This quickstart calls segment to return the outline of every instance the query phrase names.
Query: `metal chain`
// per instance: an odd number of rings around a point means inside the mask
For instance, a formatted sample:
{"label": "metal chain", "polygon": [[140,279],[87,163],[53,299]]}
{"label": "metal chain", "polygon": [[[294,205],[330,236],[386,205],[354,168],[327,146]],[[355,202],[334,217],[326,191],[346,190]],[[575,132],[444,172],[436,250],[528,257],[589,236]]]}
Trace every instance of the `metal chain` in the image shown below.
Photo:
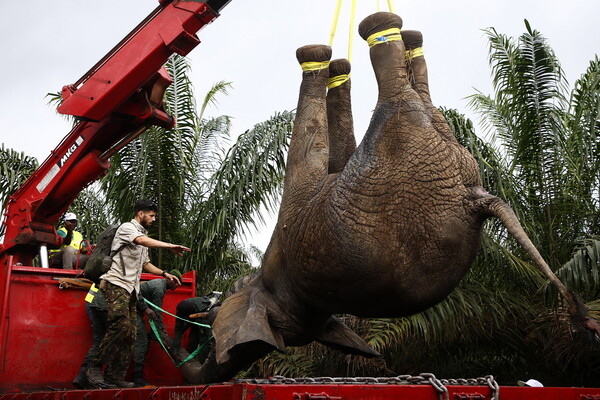
{"label": "metal chain", "polygon": [[499,387],[491,374],[484,377],[464,379],[463,378],[451,379],[437,379],[434,374],[428,373],[422,373],[418,376],[404,375],[400,375],[393,377],[309,377],[289,378],[277,375],[270,378],[262,379],[238,379],[234,382],[246,382],[260,384],[358,384],[413,385],[428,384],[433,386],[440,394],[440,398],[444,397],[448,399],[447,385],[458,385],[487,386],[491,388],[492,392],[492,400],[498,400]]}
{"label": "metal chain", "polygon": [[489,387],[490,387],[491,391],[491,400],[499,400],[500,390],[500,388],[498,384],[495,380],[492,375],[487,375],[485,378]]}
{"label": "metal chain", "polygon": [[444,385],[436,378],[434,374],[428,373],[419,374],[427,379],[428,381],[438,392],[438,396],[440,400],[449,400],[449,395],[448,390],[445,385]]}

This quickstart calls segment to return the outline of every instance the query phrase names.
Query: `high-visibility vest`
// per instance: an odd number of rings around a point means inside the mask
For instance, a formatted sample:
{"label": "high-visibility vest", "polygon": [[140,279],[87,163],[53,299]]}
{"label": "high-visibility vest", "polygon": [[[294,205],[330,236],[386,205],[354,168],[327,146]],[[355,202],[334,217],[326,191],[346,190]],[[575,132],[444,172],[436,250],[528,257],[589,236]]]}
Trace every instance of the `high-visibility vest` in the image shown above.
{"label": "high-visibility vest", "polygon": [[[72,238],[70,243],[68,246],[72,247],[77,251],[81,250],[80,249],[81,243],[83,241],[83,237],[82,234],[77,231],[73,231],[72,234]],[[65,227],[58,229],[57,233],[58,232],[63,232],[66,236],[67,232]],[[52,254],[57,252],[61,250],[59,249],[54,249],[49,251]],[[61,246],[61,248],[65,247],[67,246]]]}
{"label": "high-visibility vest", "polygon": [[95,296],[98,291],[98,286],[97,288],[95,284],[92,284],[85,298],[85,301],[89,303],[92,303]]}

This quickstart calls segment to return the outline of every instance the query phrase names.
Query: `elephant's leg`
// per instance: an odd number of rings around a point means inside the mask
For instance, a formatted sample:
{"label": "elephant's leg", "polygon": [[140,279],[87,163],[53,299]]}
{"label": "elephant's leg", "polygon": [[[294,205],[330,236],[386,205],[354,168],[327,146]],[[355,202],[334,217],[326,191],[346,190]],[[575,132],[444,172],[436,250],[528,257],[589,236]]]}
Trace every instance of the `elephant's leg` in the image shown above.
{"label": "elephant's leg", "polygon": [[421,98],[430,116],[435,129],[446,140],[458,143],[441,112],[432,104],[429,87],[427,66],[422,47],[423,39],[421,32],[412,30],[402,31],[402,37],[405,44],[405,58],[410,82],[415,90]]}
{"label": "elephant's leg", "polygon": [[323,45],[308,45],[298,49],[296,54],[303,71],[296,116],[287,160],[285,181],[281,209],[285,209],[289,198],[293,199],[295,206],[299,205],[310,200],[319,189],[328,172],[329,147],[327,129],[326,98],[326,88],[329,75],[329,60],[331,56],[331,47]]}
{"label": "elephant's leg", "polygon": [[329,71],[330,76],[326,101],[329,139],[329,166],[328,173],[334,173],[341,172],[356,149],[356,141],[354,135],[354,130],[351,103],[351,83],[349,75],[351,67],[349,61],[345,59],[337,59],[330,62]]}
{"label": "elephant's leg", "polygon": [[460,169],[464,185],[468,187],[477,186],[481,186],[481,180],[477,163],[470,153],[457,140],[449,126],[445,118],[438,108],[433,105],[430,94],[428,78],[428,70],[422,47],[423,43],[423,37],[421,32],[408,30],[402,32],[402,37],[405,44],[406,51],[405,56],[409,78],[412,85],[421,98],[431,119],[432,125],[441,137],[451,146],[452,152]]}
{"label": "elephant's leg", "polygon": [[363,39],[367,41],[372,65],[375,73],[379,91],[379,101],[389,102],[403,100],[405,91],[411,88],[408,78],[404,59],[405,49],[400,30],[402,26],[402,19],[397,15],[385,12],[379,12],[366,17],[359,25],[359,33]]}
{"label": "elephant's leg", "polygon": [[[426,149],[430,146],[438,147],[440,139],[431,125],[431,121],[421,99],[409,83],[405,61],[405,48],[400,31],[402,24],[401,18],[393,13],[379,12],[366,17],[359,25],[359,34],[366,40],[370,47],[370,57],[377,81],[379,93],[378,100],[371,122],[362,144],[363,148],[357,157],[365,156],[369,160],[376,160],[382,166],[389,163],[390,167],[416,148],[421,148],[429,153],[435,149]],[[405,161],[412,164],[412,160]]]}

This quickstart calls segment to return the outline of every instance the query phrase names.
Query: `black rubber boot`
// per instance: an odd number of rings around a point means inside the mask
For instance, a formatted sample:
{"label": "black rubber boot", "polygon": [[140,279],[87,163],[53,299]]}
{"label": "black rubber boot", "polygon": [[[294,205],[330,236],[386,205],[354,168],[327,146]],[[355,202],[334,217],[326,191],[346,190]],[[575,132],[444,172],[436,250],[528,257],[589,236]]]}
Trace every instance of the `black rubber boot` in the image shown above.
{"label": "black rubber boot", "polygon": [[106,383],[113,385],[119,388],[132,388],[135,386],[134,382],[130,382],[123,380],[107,380]]}
{"label": "black rubber boot", "polygon": [[144,380],[143,375],[143,370],[136,368],[138,367],[135,368],[132,376],[135,387],[140,387],[149,386],[148,382]]}
{"label": "black rubber boot", "polygon": [[98,366],[90,366],[86,372],[87,378],[89,384],[95,387],[99,387],[105,384],[102,368]]}
{"label": "black rubber boot", "polygon": [[83,373],[80,372],[76,378],[72,381],[73,386],[78,389],[85,389],[91,387],[91,386],[86,375],[84,371]]}

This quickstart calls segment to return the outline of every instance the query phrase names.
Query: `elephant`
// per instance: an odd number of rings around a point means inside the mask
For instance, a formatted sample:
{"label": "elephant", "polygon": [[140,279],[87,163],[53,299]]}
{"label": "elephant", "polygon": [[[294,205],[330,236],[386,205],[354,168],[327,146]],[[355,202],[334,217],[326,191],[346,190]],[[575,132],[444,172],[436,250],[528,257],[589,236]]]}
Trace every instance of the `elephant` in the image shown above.
{"label": "elephant", "polygon": [[273,350],[285,351],[286,346],[301,346],[316,341],[348,353],[371,357],[380,357],[366,342],[333,315],[349,314],[361,317],[402,317],[420,312],[443,300],[456,286],[468,270],[482,243],[482,228],[485,220],[492,217],[500,219],[545,275],[558,289],[574,319],[600,334],[598,323],[588,317],[581,301],[564,287],[548,266],[522,228],[515,214],[506,203],[483,188],[477,163],[470,153],[457,141],[443,116],[431,102],[426,61],[421,51],[422,35],[416,31],[401,31],[402,19],[394,13],[380,12],[363,19],[359,26],[359,35],[369,43],[369,52],[379,91],[377,102],[366,134],[358,147],[354,137],[350,96],[350,63],[343,59],[329,62],[332,52],[328,45],[310,45],[299,48],[295,54],[303,69],[297,111],[287,158],[284,186],[277,223],[258,272],[236,283],[235,289],[220,306],[212,311],[214,345],[208,360],[202,365],[192,362],[181,368],[189,383],[204,383],[228,380],[240,370]]}

